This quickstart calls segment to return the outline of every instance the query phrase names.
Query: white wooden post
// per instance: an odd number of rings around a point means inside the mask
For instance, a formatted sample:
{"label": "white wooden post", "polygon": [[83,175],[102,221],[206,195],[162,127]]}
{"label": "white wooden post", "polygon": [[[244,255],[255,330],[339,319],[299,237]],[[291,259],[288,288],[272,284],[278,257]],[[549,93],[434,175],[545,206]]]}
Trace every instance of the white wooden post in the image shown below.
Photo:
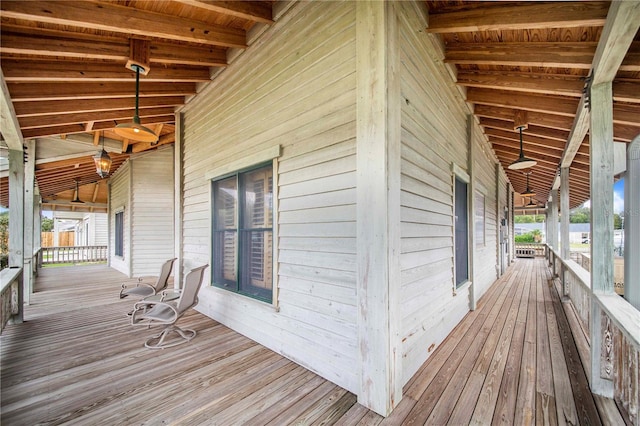
{"label": "white wooden post", "polygon": [[549,204],[550,208],[549,221],[549,236],[548,240],[550,245],[552,246],[554,250],[558,250],[558,190],[551,190],[551,201]]}
{"label": "white wooden post", "polygon": [[[563,259],[570,259],[570,252],[569,229],[570,225],[569,188],[569,167],[562,167],[560,176],[561,180],[560,187],[560,201],[561,221],[560,225],[561,243],[561,255]],[[568,293],[566,282],[566,272],[563,267],[561,280],[562,282],[563,294],[565,297]]]}
{"label": "white wooden post", "polygon": [[469,258],[469,269],[468,274],[471,285],[469,295],[470,300],[469,305],[470,310],[476,310],[476,300],[474,266],[474,256],[476,244],[475,213],[475,183],[474,169],[473,165],[475,156],[475,152],[473,132],[474,126],[474,117],[472,113],[467,116],[467,151],[468,153],[467,168],[470,178],[467,194],[468,212],[468,242],[469,248],[468,252]]}
{"label": "white wooden post", "polygon": [[[590,119],[590,172],[591,210],[591,293],[614,293],[613,278],[613,112],[612,85],[610,81],[591,86],[590,91],[591,114]],[[590,325],[591,351],[591,371],[590,384],[593,393],[613,398],[613,374],[604,355],[602,317],[600,306],[592,297]]]}
{"label": "white wooden post", "polygon": [[399,332],[400,248],[400,87],[398,78],[398,32],[395,8],[393,2],[359,1],[356,5],[357,60],[356,64],[357,98],[357,247],[358,340],[360,381],[358,402],[385,417],[402,398],[402,369],[401,345]]}
{"label": "white wooden post", "polygon": [[[10,201],[9,216],[9,252],[8,263],[9,267],[18,268],[24,268],[24,173],[23,151],[9,149],[8,159],[9,161],[9,197]],[[18,292],[18,300],[19,312],[14,321],[18,323],[22,322],[22,316],[25,290],[24,283]]]}
{"label": "white wooden post", "polygon": [[24,303],[30,304],[30,295],[33,291],[33,271],[32,264],[34,245],[34,202],[35,174],[36,144],[34,139],[25,140],[26,150],[26,159],[24,163],[24,223],[24,255],[23,259],[24,265],[23,277],[24,295]]}
{"label": "white wooden post", "polygon": [[624,216],[624,289],[625,299],[638,310],[640,310],[640,262],[637,261],[640,257],[640,146],[640,135],[629,146],[627,152],[627,157],[624,196],[625,207]]}
{"label": "white wooden post", "polygon": [[[174,159],[174,257],[176,257],[174,264],[174,288],[182,288],[182,272],[183,268],[182,247],[182,221],[183,217],[182,210],[182,203],[183,195],[182,191],[183,177],[182,157],[183,135],[183,115],[179,112],[175,114],[176,119],[175,126]],[[273,259],[277,259],[276,255]]]}

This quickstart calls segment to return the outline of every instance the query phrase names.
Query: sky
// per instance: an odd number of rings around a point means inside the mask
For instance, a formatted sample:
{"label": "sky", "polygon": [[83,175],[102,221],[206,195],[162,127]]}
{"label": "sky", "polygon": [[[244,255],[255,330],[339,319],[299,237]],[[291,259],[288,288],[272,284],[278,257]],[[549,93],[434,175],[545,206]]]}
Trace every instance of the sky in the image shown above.
{"label": "sky", "polygon": [[[614,198],[613,202],[614,206],[613,211],[615,213],[620,213],[624,212],[624,179],[620,179],[613,185],[614,191]],[[590,199],[584,203],[584,207],[590,207]]]}

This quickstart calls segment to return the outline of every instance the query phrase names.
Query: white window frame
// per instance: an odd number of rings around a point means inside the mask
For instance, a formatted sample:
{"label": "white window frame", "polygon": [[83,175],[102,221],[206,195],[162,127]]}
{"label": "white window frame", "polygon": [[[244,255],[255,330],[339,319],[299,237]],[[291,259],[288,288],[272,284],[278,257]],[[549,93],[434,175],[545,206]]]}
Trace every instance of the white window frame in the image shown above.
{"label": "white window frame", "polygon": [[[279,311],[278,292],[278,212],[278,160],[282,152],[281,146],[278,144],[252,153],[234,161],[219,164],[208,170],[205,174],[205,178],[208,184],[209,190],[209,257],[211,258],[213,254],[213,219],[214,215],[213,204],[213,181],[218,180],[223,177],[234,173],[241,172],[271,161],[273,169],[273,180],[272,187],[273,191],[272,220],[272,248],[273,252],[272,257],[272,298],[271,305]],[[253,298],[236,292],[226,291],[225,293],[243,298],[243,300],[251,300],[262,304],[269,303],[262,300]],[[225,290],[212,285],[210,287],[216,289]],[[213,272],[211,276],[213,281]]]}

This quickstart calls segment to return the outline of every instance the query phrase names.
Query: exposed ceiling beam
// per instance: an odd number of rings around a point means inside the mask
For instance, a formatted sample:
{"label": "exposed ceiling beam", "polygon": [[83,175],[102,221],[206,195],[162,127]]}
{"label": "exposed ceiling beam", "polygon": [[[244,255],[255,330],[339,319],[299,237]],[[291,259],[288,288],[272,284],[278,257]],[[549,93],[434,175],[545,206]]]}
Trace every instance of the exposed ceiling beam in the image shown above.
{"label": "exposed ceiling beam", "polygon": [[[566,130],[572,129],[571,128],[573,121],[572,117],[546,113],[542,113],[535,111],[528,111],[527,116],[528,122],[541,126],[557,129]],[[479,116],[513,121],[516,110],[511,107],[503,107],[488,105],[476,104],[474,108],[474,113]]]}
{"label": "exposed ceiling beam", "polygon": [[234,1],[200,0],[176,0],[177,2],[193,6],[202,8],[207,10],[261,23],[269,24],[273,24],[272,11],[269,3],[258,1]]}
{"label": "exposed ceiling beam", "polygon": [[584,78],[577,76],[570,76],[550,75],[526,73],[507,73],[472,71],[459,71],[457,75],[457,83],[463,86],[503,90],[507,90],[566,96],[581,97],[584,85]]}
{"label": "exposed ceiling beam", "polygon": [[[22,129],[29,129],[41,127],[58,126],[81,123],[113,120],[123,120],[132,119],[134,112],[134,108],[129,109],[94,112],[43,115],[27,117],[21,117],[19,121]],[[161,107],[157,108],[144,108],[139,110],[139,114],[140,118],[174,114],[175,110],[174,107]]]}
{"label": "exposed ceiling beam", "polygon": [[[44,36],[36,30],[31,29],[29,34],[7,34],[3,32],[0,50],[3,54],[32,55],[57,58],[119,61],[124,64],[129,58],[130,43],[127,39],[98,41],[93,40],[69,38],[52,38]],[[150,41],[150,59],[151,64],[179,64],[218,67],[227,66],[226,51],[221,48],[189,45],[189,46]]]}
{"label": "exposed ceiling beam", "polygon": [[[640,26],[640,2],[613,1],[610,6],[605,25],[592,62],[591,84],[613,81],[627,53]],[[577,151],[589,128],[589,111],[585,106],[587,97],[583,96],[576,112],[575,120],[560,163],[561,167],[568,167],[572,164]],[[624,119],[627,114],[614,106],[614,121]],[[633,119],[637,123],[640,110],[639,107]],[[616,108],[618,112],[616,117]]]}
{"label": "exposed ceiling beam", "polygon": [[[77,83],[66,82],[62,83],[50,82],[44,83],[30,82],[28,83],[9,83],[8,87],[12,96],[13,102],[36,101],[48,100],[48,101],[69,99],[73,100],[84,99],[129,98],[135,98],[135,82],[113,82],[93,83],[89,82]],[[162,96],[188,96],[196,94],[196,83],[191,82],[183,83],[168,83],[140,82],[139,97]]]}
{"label": "exposed ceiling beam", "polygon": [[[135,81],[135,73],[127,69],[123,65],[111,63],[79,62],[75,61],[53,61],[4,59],[1,64],[7,82],[32,82],[37,81],[44,82],[48,81],[83,82],[93,81],[97,82],[118,81]],[[152,82],[206,82],[210,80],[209,67],[187,67],[163,66],[150,69],[148,75],[141,77],[141,81]]]}
{"label": "exposed ceiling beam", "polygon": [[24,142],[23,135],[19,125],[9,91],[2,70],[0,70],[0,131],[7,145],[10,150],[23,151]]}
{"label": "exposed ceiling beam", "polygon": [[[524,135],[532,135],[564,142],[568,139],[569,132],[565,130],[554,129],[546,127],[537,126],[533,124],[530,124],[527,129],[522,130]],[[513,132],[515,122],[482,117],[478,120],[480,125],[488,129],[498,129],[507,130]]]}
{"label": "exposed ceiling beam", "polygon": [[[15,105],[17,117],[23,117],[37,115],[44,115],[58,113],[73,113],[103,111],[118,110],[133,108],[135,103],[133,98],[115,98],[113,99],[89,99],[67,100],[16,102]],[[139,107],[141,110],[145,108],[154,108],[166,106],[178,106],[184,104],[184,96],[160,96],[158,97],[141,97],[139,100]]]}
{"label": "exposed ceiling beam", "polygon": [[109,31],[126,34],[218,46],[246,48],[246,31],[239,29],[233,29],[195,20],[146,11],[142,13],[134,8],[102,2],[59,2],[8,0],[3,0],[0,4],[0,8],[4,17],[91,29]]}
{"label": "exposed ceiling beam", "polygon": [[574,117],[578,100],[574,98],[554,96],[529,94],[523,94],[519,96],[514,96],[513,92],[505,91],[500,91],[477,88],[469,88],[467,92],[467,101],[476,104],[481,104],[501,107],[506,108],[512,108],[538,112]]}
{"label": "exposed ceiling beam", "polygon": [[563,68],[589,69],[596,47],[596,43],[588,42],[520,42],[515,43],[466,43],[452,44],[446,48],[445,62],[459,64],[498,65],[511,66],[527,66]]}
{"label": "exposed ceiling beam", "polygon": [[607,2],[552,2],[540,4],[529,4],[523,3],[518,5],[498,6],[438,14],[429,16],[429,24],[427,30],[434,33],[447,33],[498,30],[510,30],[565,27],[598,26],[603,24],[607,15],[608,6]]}
{"label": "exposed ceiling beam", "polygon": [[[80,124],[73,124],[51,127],[43,127],[30,129],[26,129],[23,133],[26,138],[30,138],[61,135],[62,134],[86,133],[86,129],[84,125]],[[160,123],[175,123],[175,114],[174,114],[160,116],[146,117],[140,117],[141,124],[148,126]],[[114,120],[95,122],[92,128],[93,131],[105,130],[114,128],[118,124],[128,122],[132,119],[124,120]]]}

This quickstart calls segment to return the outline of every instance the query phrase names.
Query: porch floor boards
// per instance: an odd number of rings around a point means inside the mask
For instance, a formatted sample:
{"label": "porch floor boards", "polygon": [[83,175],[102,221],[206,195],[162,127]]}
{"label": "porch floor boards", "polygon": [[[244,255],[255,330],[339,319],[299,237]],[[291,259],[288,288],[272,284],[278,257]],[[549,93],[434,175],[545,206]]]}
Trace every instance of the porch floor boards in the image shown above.
{"label": "porch floor boards", "polygon": [[386,420],[356,403],[356,396],[220,324],[192,310],[179,323],[198,332],[194,341],[171,349],[155,351],[144,348],[143,341],[156,330],[131,326],[126,314],[134,301],[117,298],[120,282],[132,281],[104,265],[42,269],[30,305],[25,308],[25,324],[7,326],[1,335],[1,423],[6,425],[39,424],[138,424],[235,425],[338,424],[342,425],[469,424],[511,423],[516,424],[615,424],[622,422],[612,401],[591,396],[579,354],[583,341],[577,347],[567,324],[572,312],[561,303],[543,259],[521,259],[480,300],[478,309],[468,314],[404,388],[404,399]]}

